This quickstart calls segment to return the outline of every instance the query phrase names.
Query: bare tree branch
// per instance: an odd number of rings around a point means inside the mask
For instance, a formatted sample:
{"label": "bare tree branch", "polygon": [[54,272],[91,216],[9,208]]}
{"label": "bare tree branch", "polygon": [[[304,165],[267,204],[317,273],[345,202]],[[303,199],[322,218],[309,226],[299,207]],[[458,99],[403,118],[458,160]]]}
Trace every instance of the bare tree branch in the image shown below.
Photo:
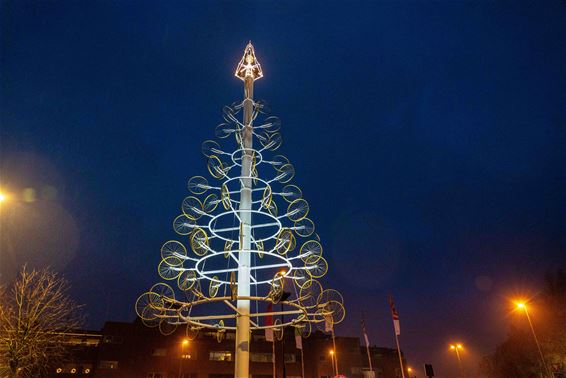
{"label": "bare tree branch", "polygon": [[24,265],[19,276],[10,289],[0,286],[0,376],[19,377],[32,377],[43,376],[52,365],[64,358],[67,352],[64,345],[66,334],[79,328],[83,322],[80,312],[81,307],[68,297],[69,283],[56,273],[48,269],[34,270],[29,271]]}

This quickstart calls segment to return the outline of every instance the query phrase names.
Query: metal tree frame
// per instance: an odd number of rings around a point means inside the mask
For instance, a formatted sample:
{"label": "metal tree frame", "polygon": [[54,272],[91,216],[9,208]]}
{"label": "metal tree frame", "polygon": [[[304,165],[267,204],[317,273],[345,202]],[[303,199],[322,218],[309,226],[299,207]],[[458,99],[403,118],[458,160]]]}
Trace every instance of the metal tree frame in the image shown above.
{"label": "metal tree frame", "polygon": [[[292,326],[305,337],[309,336],[314,326],[323,330],[344,320],[345,312],[342,295],[334,289],[324,289],[318,280],[327,273],[328,265],[322,254],[323,250],[313,222],[308,218],[309,206],[299,187],[290,183],[296,173],[293,166],[284,155],[269,156],[282,145],[279,117],[269,116],[269,108],[264,101],[253,101],[253,83],[264,75],[250,42],[234,74],[244,82],[244,100],[223,108],[224,123],[217,126],[215,132],[217,138],[235,140],[236,146],[229,152],[213,139],[202,143],[202,152],[207,159],[207,170],[216,181],[212,182],[200,175],[188,180],[189,196],[182,201],[182,213],[173,220],[173,228],[185,241],[170,240],[163,244],[158,272],[160,277],[175,284],[157,283],[137,299],[135,306],[137,314],[148,327],[158,327],[164,335],[173,333],[180,324],[186,327],[187,337],[195,338],[201,329],[214,330],[220,342],[228,330],[236,330],[236,350],[235,377],[249,378],[250,330],[273,329],[278,339],[283,337],[283,327]],[[268,303],[282,304],[280,312],[260,311]],[[287,300],[281,300],[286,287],[292,293]],[[194,255],[188,255],[186,243]],[[279,318],[282,314],[285,320],[283,325]],[[277,317],[276,322],[266,321]]]}

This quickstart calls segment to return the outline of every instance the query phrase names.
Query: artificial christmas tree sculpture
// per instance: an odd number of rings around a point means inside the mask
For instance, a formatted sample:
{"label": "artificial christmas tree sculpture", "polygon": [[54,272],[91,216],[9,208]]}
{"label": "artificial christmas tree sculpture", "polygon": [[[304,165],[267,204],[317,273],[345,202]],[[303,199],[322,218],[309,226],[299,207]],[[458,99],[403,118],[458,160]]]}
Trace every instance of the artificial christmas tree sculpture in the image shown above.
{"label": "artificial christmas tree sculpture", "polygon": [[[235,377],[249,378],[250,333],[255,330],[272,329],[278,338],[283,336],[283,327],[293,326],[306,338],[316,326],[324,330],[344,319],[345,313],[342,296],[337,290],[323,288],[319,280],[326,274],[328,266],[314,223],[308,218],[309,206],[298,186],[291,184],[295,171],[293,166],[285,156],[274,153],[282,144],[279,118],[270,115],[267,104],[253,99],[253,82],[264,75],[250,42],[234,74],[244,82],[244,100],[223,108],[224,122],[216,127],[215,136],[225,144],[209,139],[202,144],[202,152],[206,158],[210,180],[202,176],[191,177],[188,182],[189,195],[181,203],[182,214],[173,220],[173,229],[181,238],[163,243],[158,271],[161,278],[171,283],[158,283],[139,297],[135,305],[137,314],[147,326],[158,327],[163,334],[171,334],[179,326],[185,326],[188,338],[194,338],[202,328],[215,330],[220,341],[227,330],[236,330],[236,354]],[[266,312],[267,303],[280,303],[280,311]]]}

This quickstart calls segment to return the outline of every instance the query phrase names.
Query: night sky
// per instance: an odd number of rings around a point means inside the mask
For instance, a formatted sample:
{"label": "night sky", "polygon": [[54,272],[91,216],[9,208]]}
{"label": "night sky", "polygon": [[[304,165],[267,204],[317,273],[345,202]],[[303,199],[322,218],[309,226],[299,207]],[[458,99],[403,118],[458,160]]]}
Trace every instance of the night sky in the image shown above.
{"label": "night sky", "polygon": [[33,266],[49,264],[69,278],[75,300],[85,304],[89,328],[99,329],[105,320],[132,321],[135,298],[159,279],[156,271],[161,243],[174,237],[170,222],[178,213],[188,177],[207,173],[199,144],[214,136],[214,127],[222,122],[221,107],[242,98],[242,83],[232,75],[248,40],[252,40],[266,76],[255,85],[256,98],[266,99],[283,122],[284,152],[298,171],[294,182],[303,189],[331,266],[324,283],[343,292],[349,314],[337,334],[358,336],[361,313],[365,311],[371,344],[395,347],[387,297],[390,292],[395,298],[401,321],[401,346],[413,368],[431,361],[440,376],[450,375],[457,365],[446,344],[457,339],[467,346],[465,362],[471,369],[504,338],[509,324],[508,298],[514,294],[536,295],[545,271],[565,265],[566,235],[566,5],[565,1],[388,1],[368,2],[262,2],[1,1],[0,86],[1,188],[12,196],[1,208],[1,280],[8,283],[25,260]]}

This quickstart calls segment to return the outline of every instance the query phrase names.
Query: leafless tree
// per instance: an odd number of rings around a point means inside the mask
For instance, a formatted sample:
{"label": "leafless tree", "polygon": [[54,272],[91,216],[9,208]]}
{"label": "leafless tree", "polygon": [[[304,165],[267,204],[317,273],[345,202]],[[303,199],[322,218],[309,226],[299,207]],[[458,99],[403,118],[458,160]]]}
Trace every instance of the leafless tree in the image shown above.
{"label": "leafless tree", "polygon": [[24,266],[15,282],[9,287],[0,287],[0,376],[17,377],[38,377],[45,376],[52,365],[64,358],[67,352],[65,345],[65,334],[80,327],[82,323],[80,308],[68,295],[69,285],[67,281],[58,274],[48,269],[30,270]]}

